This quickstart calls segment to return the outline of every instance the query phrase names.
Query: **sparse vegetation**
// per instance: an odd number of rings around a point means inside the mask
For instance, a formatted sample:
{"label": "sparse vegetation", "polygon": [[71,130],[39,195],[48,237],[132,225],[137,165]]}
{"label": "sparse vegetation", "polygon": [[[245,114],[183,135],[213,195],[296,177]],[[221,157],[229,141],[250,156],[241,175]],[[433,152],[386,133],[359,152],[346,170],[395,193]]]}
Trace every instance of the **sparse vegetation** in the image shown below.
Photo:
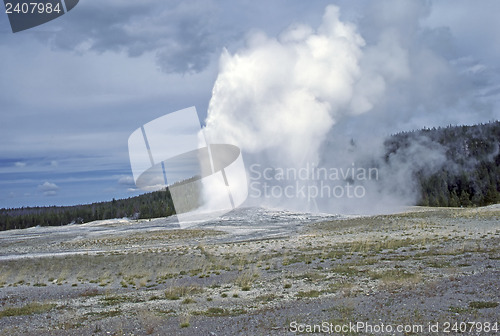
{"label": "sparse vegetation", "polygon": [[41,303],[33,302],[21,307],[8,307],[3,309],[0,313],[0,318],[4,317],[28,315],[44,313],[49,311],[56,307],[56,304],[48,303]]}
{"label": "sparse vegetation", "polygon": [[390,270],[378,271],[373,271],[369,273],[372,279],[377,279],[386,282],[401,282],[405,281],[418,279],[418,275],[414,273],[399,269],[388,269]]}
{"label": "sparse vegetation", "polygon": [[199,293],[200,293],[204,290],[199,286],[195,285],[185,285],[183,286],[173,286],[166,290],[165,293],[165,297],[169,300],[178,300],[182,297]]}
{"label": "sparse vegetation", "polygon": [[140,302],[143,300],[134,297],[122,295],[112,295],[110,296],[105,296],[105,297],[101,299],[101,303],[106,306],[118,305],[119,304],[127,302]]}
{"label": "sparse vegetation", "polygon": [[[383,298],[374,306],[377,311],[397,309],[401,295],[418,293],[418,302],[412,301],[408,304],[424,305],[428,297],[437,302],[444,286],[463,286],[464,281],[459,280],[474,272],[478,275],[494,272],[497,266],[499,232],[495,225],[476,227],[457,222],[455,218],[467,218],[475,209],[425,209],[420,212],[362,218],[352,218],[336,222],[311,225],[297,236],[259,241],[230,242],[222,246],[217,243],[211,243],[209,230],[195,230],[179,233],[174,230],[168,234],[162,231],[130,235],[134,244],[154,239],[172,239],[173,245],[152,248],[145,246],[87,254],[4,261],[0,263],[0,284],[9,288],[42,283],[47,286],[28,288],[34,291],[48,291],[62,283],[75,294],[76,300],[68,301],[67,307],[78,313],[81,306],[93,307],[73,319],[55,323],[59,328],[76,330],[88,325],[97,326],[96,322],[106,318],[115,323],[126,317],[137,316],[144,334],[162,333],[162,329],[155,327],[166,320],[179,319],[174,328],[190,328],[195,322],[198,329],[206,317],[220,317],[244,314],[274,314],[290,304],[334,300],[334,306],[324,308],[331,320],[341,322],[365,317],[357,308],[345,304],[351,300],[369,301],[373,297]],[[467,299],[447,301],[441,313],[447,316],[453,314],[481,316],[490,316],[498,306],[495,296],[488,301],[477,301],[481,298],[472,290],[463,294]],[[96,243],[123,246],[126,237],[93,237],[91,247]],[[497,223],[500,211],[493,210],[473,215],[486,223]],[[418,307],[410,311],[424,321],[430,313]],[[48,311],[52,319],[57,319],[58,311],[53,305]],[[191,239],[198,237],[202,240],[185,244],[174,239]],[[5,300],[5,311],[9,312],[11,302]],[[74,241],[64,241],[65,246],[76,246]],[[411,312],[404,312],[399,322],[408,317]],[[295,242],[296,237],[300,237],[300,244]]]}
{"label": "sparse vegetation", "polygon": [[256,299],[258,301],[264,303],[270,302],[276,299],[278,297],[275,294],[271,293],[272,294],[268,294],[257,296]]}
{"label": "sparse vegetation", "polygon": [[249,291],[251,288],[251,286],[256,280],[260,276],[258,272],[254,271],[245,271],[237,278],[235,282],[236,284],[237,285],[241,287],[242,291]]}
{"label": "sparse vegetation", "polygon": [[497,307],[499,304],[498,302],[488,301],[473,301],[469,303],[469,307],[476,309],[493,308]]}
{"label": "sparse vegetation", "polygon": [[321,292],[317,290],[311,290],[307,291],[299,291],[296,295],[297,297],[302,298],[315,298],[319,296],[320,296]]}
{"label": "sparse vegetation", "polygon": [[237,308],[235,309],[228,309],[217,307],[210,307],[205,311],[201,311],[193,312],[194,315],[201,315],[213,317],[218,316],[234,316],[244,314],[246,313],[246,310]]}

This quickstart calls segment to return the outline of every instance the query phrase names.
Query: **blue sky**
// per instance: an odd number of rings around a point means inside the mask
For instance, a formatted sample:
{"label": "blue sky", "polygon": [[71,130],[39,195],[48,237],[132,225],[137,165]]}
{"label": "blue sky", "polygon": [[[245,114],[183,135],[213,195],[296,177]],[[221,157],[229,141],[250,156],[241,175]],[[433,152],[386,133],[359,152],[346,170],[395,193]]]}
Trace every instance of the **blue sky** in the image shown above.
{"label": "blue sky", "polygon": [[[410,60],[432,59],[419,73],[434,72],[430,77],[413,75],[404,83],[413,89],[400,100],[394,99],[384,107],[387,113],[345,120],[344,125],[381,125],[377,129],[382,135],[425,126],[486,122],[500,118],[500,23],[496,14],[500,12],[500,2],[494,0],[477,2],[460,0],[426,2],[404,1],[307,1],[297,0],[255,1],[197,0],[173,1],[81,0],[77,7],[64,16],[36,28],[12,34],[5,13],[0,14],[0,207],[68,205],[129,197],[139,194],[133,182],[128,154],[127,139],[134,130],[146,123],[167,113],[194,105],[204,120],[218,71],[220,55],[225,49],[233,55],[246,45],[248,36],[260,31],[271,37],[277,36],[290,25],[299,23],[317,27],[328,4],[335,4],[340,8],[341,20],[354,24],[366,43],[364,51],[377,44],[392,30],[397,31],[400,49],[412,55],[424,55]],[[433,113],[419,111],[428,109],[430,97],[445,97]],[[449,71],[438,76],[434,69],[443,62]],[[460,95],[446,111],[439,109]],[[432,93],[423,92],[426,87],[432,88]]]}

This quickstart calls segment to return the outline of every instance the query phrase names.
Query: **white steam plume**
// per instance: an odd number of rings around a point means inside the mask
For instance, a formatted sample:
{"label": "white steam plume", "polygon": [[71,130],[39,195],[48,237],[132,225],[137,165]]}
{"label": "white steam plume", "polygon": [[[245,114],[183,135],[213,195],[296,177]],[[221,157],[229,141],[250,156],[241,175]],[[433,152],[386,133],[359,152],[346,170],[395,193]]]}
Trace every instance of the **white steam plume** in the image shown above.
{"label": "white steam plume", "polygon": [[339,8],[328,5],[321,25],[317,30],[305,25],[297,25],[286,30],[277,39],[268,37],[262,33],[253,34],[249,40],[247,48],[232,55],[225,50],[220,60],[220,72],[215,84],[206,122],[208,135],[214,142],[225,142],[237,145],[245,152],[264,154],[269,164],[296,167],[309,163],[318,162],[320,146],[331,127],[344,115],[352,115],[367,112],[384,89],[383,82],[378,78],[362,77],[359,65],[364,41],[354,25],[339,21]]}
{"label": "white steam plume", "polygon": [[[392,211],[402,205],[415,204],[418,192],[413,173],[424,168],[431,173],[442,166],[446,159],[443,148],[433,148],[424,137],[412,144],[405,154],[397,153],[385,161],[382,141],[386,135],[406,129],[422,127],[430,123],[457,121],[457,110],[474,102],[466,82],[444,57],[429,47],[426,38],[434,35],[433,31],[420,29],[418,20],[429,12],[429,5],[408,1],[383,2],[386,11],[394,10],[389,18],[371,11],[361,22],[366,41],[355,25],[339,20],[339,9],[334,6],[327,6],[321,25],[316,29],[305,25],[292,26],[275,39],[258,32],[250,36],[246,47],[233,54],[225,50],[220,60],[220,71],[214,87],[206,122],[206,133],[210,143],[230,143],[238,146],[245,152],[245,165],[259,164],[259,173],[249,176],[261,180],[260,186],[268,182],[282,187],[290,185],[290,180],[276,178],[275,172],[281,173],[280,168],[297,170],[305,168],[313,174],[311,167],[342,170],[374,167],[378,169],[377,179],[358,179],[350,177],[338,179],[327,177],[330,188],[349,185],[363,187],[363,198],[321,196],[311,203],[308,195],[261,197],[260,204],[304,210],[318,210],[341,213],[376,213]],[[320,190],[323,185],[315,178],[300,178],[293,190],[313,186]],[[265,167],[270,167],[273,181],[269,182],[261,173]],[[427,168],[427,160],[432,162]]]}

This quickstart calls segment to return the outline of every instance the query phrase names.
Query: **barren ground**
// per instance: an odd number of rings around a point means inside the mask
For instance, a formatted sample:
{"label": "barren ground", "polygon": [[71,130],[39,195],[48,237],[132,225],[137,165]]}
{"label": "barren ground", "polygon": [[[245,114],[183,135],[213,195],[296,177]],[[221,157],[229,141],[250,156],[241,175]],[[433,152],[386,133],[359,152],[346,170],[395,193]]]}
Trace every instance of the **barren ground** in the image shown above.
{"label": "barren ground", "polygon": [[[293,223],[277,218],[274,224],[260,223],[246,226],[244,217],[238,225],[201,226],[195,229],[179,230],[167,219],[137,222],[118,220],[55,228],[38,228],[0,232],[0,335],[293,335],[293,321],[299,325],[329,323],[336,325],[363,322],[373,325],[423,325],[425,332],[390,333],[350,332],[357,335],[374,334],[428,334],[428,324],[454,322],[499,322],[500,312],[500,205],[474,209],[446,209],[416,208],[401,214],[340,219],[295,216]],[[495,335],[495,331],[481,332],[476,328],[461,335]]]}

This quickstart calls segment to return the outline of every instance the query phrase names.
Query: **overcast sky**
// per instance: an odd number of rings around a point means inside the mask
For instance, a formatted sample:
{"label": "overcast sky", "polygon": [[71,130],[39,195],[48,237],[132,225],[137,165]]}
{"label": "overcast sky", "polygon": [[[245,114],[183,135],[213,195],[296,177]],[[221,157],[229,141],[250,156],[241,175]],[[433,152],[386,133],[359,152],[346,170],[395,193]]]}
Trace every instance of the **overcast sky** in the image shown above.
{"label": "overcast sky", "polygon": [[[276,0],[272,1],[188,0],[176,1],[82,0],[71,12],[39,27],[13,34],[5,12],[0,14],[0,207],[68,205],[128,197],[138,194],[133,183],[126,141],[133,131],[144,124],[167,113],[195,105],[202,119],[206,116],[222,53],[234,55],[248,46],[249,38],[260,32],[271,38],[277,37],[290,26],[301,24],[316,28],[320,25],[327,5],[334,4],[340,8],[340,21],[351,23],[364,41],[361,62],[373,61],[375,50],[393,50],[408,62],[408,76],[400,86],[389,87],[384,94],[393,98],[399,90],[407,92],[397,99],[383,99],[385,103],[355,118],[342,121],[347,126],[380,124],[379,133],[385,135],[414,128],[485,122],[500,119],[500,1],[483,1],[330,1]],[[399,57],[388,55],[386,74]],[[384,109],[387,113],[375,112]]]}

